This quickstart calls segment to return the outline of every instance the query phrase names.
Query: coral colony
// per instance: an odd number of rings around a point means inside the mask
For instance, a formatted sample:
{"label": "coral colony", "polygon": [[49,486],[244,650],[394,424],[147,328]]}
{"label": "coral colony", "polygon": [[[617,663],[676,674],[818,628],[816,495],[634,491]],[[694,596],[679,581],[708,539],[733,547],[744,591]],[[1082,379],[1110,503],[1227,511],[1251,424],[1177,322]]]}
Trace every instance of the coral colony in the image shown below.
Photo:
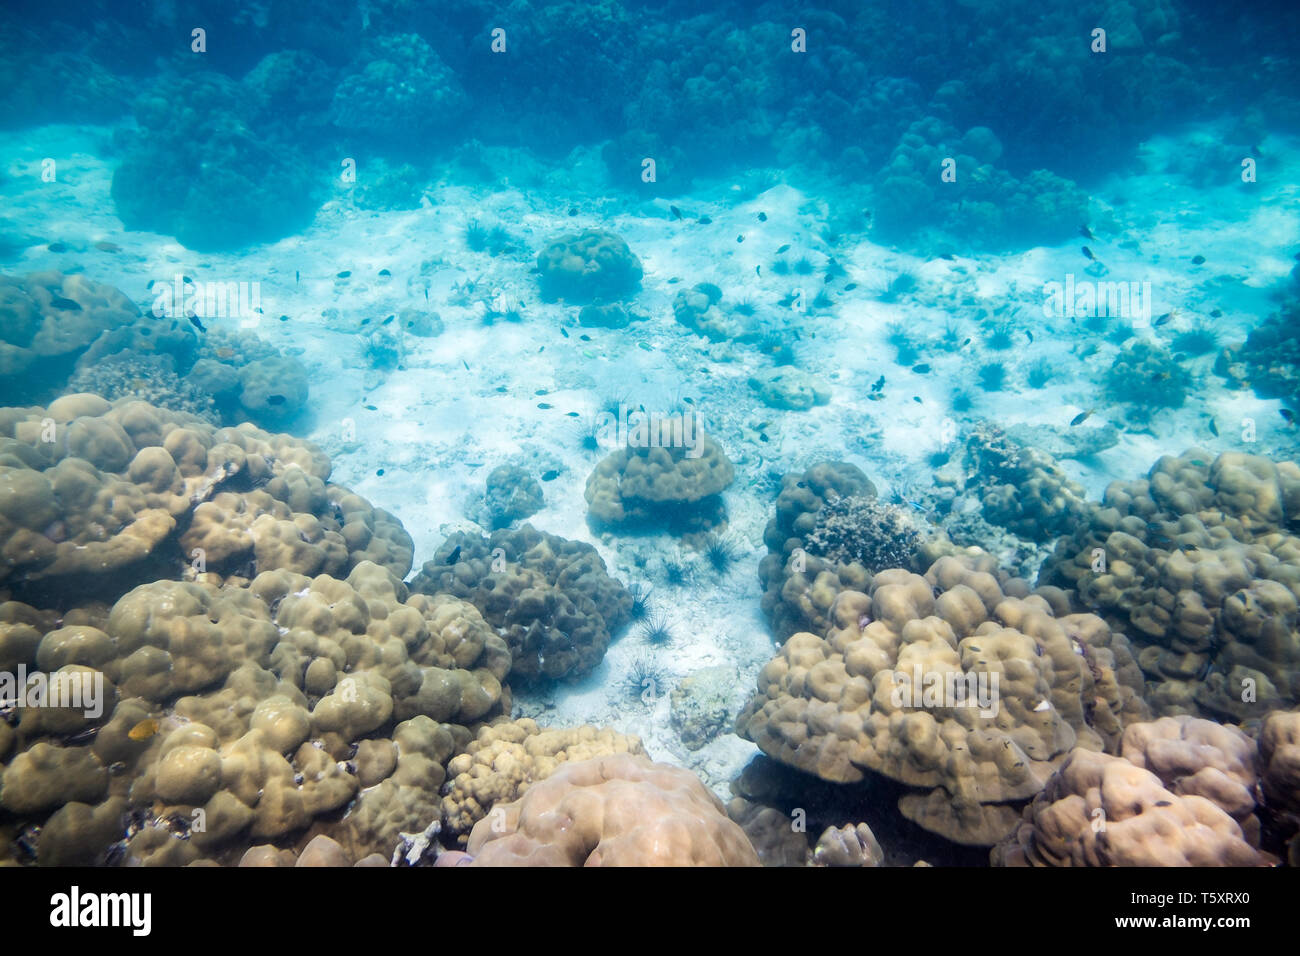
{"label": "coral colony", "polygon": [[[0,146],[0,862],[16,868],[202,866],[1300,866],[1300,299],[1298,6],[1039,2],[1032,18],[1008,0],[951,4],[601,3],[392,3],[130,4],[84,2],[0,10],[0,59],[7,87]],[[178,907],[104,895],[82,881],[57,888],[56,925],[143,927]],[[1166,907],[1164,885],[1132,896],[1134,909]]]}

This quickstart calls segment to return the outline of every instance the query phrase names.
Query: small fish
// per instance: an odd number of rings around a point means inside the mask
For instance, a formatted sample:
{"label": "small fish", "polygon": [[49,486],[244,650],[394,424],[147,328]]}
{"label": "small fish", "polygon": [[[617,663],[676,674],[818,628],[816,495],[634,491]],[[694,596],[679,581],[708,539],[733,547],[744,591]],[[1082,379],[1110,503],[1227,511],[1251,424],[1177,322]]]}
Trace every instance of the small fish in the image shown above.
{"label": "small fish", "polygon": [[681,281],[680,277],[672,277],[667,280],[668,284],[676,284]]}
{"label": "small fish", "polygon": [[949,253],[942,253],[938,255],[938,258],[948,261],[955,261],[955,256]]}
{"label": "small fish", "polygon": [[758,220],[761,222],[767,221],[767,216],[765,212],[760,211],[757,216]]}
{"label": "small fish", "polygon": [[137,723],[129,730],[127,735],[129,739],[137,742],[146,740],[154,736],[159,730],[161,725],[159,720],[155,718],[147,718]]}
{"label": "small fish", "polygon": [[537,404],[537,408],[544,410],[551,410],[554,406],[549,403],[541,402]]}
{"label": "small fish", "polygon": [[1191,262],[1195,265],[1199,265],[1204,264],[1206,260],[1204,256],[1198,254],[1192,258]]}
{"label": "small fish", "polygon": [[267,403],[273,406],[279,406],[285,404],[286,400],[285,396],[278,394],[272,394],[267,397]]}
{"label": "small fish", "polygon": [[295,269],[295,284],[300,284],[300,271]]}
{"label": "small fish", "polygon": [[427,302],[429,299],[429,290],[426,286],[424,290],[424,295]]}
{"label": "small fish", "polygon": [[564,327],[560,327],[560,331],[561,335],[565,338],[569,338],[569,334]]}
{"label": "small fish", "polygon": [[1165,325],[1175,317],[1175,312],[1171,311],[1161,315],[1154,321],[1153,326],[1158,327]]}
{"label": "small fish", "polygon": [[548,394],[549,390],[545,388],[539,388],[533,393],[537,396],[543,396]]}
{"label": "small fish", "polygon": [[770,442],[769,436],[764,432],[760,432],[759,437],[762,442],[766,443]]}
{"label": "small fish", "polygon": [[289,320],[289,316],[287,315],[283,315],[279,316],[279,321],[284,322],[290,321]]}
{"label": "small fish", "polygon": [[744,238],[743,234],[737,236],[737,240],[736,238],[737,243],[743,243],[744,239]]}
{"label": "small fish", "polygon": [[449,566],[455,565],[458,561],[462,550],[462,545],[457,545],[449,555],[446,564]]}
{"label": "small fish", "polygon": [[1081,236],[1094,242],[1096,238],[1091,232],[1088,226],[1085,224],[1081,226],[1079,231]]}
{"label": "small fish", "polygon": [[192,325],[201,332],[206,333],[207,330],[200,320],[195,315],[191,314],[187,317]]}
{"label": "small fish", "polygon": [[370,411],[379,411],[376,405],[371,404],[362,405],[364,409]]}
{"label": "small fish", "polygon": [[776,250],[776,254],[780,255],[788,251],[791,247],[791,245],[787,243],[782,245]]}
{"label": "small fish", "polygon": [[470,366],[469,366],[467,361],[463,360],[462,361],[464,366],[466,370],[470,370]]}
{"label": "small fish", "polygon": [[1094,413],[1095,409],[1090,409],[1077,415],[1069,423],[1071,427],[1080,425],[1084,422]]}
{"label": "small fish", "polygon": [[67,251],[68,247],[64,242],[55,242],[47,245],[48,251],[56,253],[63,253]]}
{"label": "small fish", "polygon": [[376,470],[376,477],[382,477],[385,473],[385,469],[380,468]]}
{"label": "small fish", "polygon": [[119,247],[113,243],[105,241],[101,241],[94,244],[94,248],[100,251],[108,253],[116,253],[121,251]]}
{"label": "small fish", "polygon": [[541,480],[548,482],[556,479],[559,475],[559,471],[553,469],[545,472],[541,475]]}
{"label": "small fish", "polygon": [[1290,409],[1282,408],[1278,410],[1280,414],[1289,424],[1295,424],[1295,415]]}
{"label": "small fish", "polygon": [[756,276],[761,277],[761,265],[756,265],[755,268]]}
{"label": "small fish", "polygon": [[702,225],[712,224],[712,220],[708,215],[703,215],[698,218],[697,222]]}
{"label": "small fish", "polygon": [[391,277],[391,272],[386,268],[380,270],[378,274],[381,277]]}
{"label": "small fish", "polygon": [[579,211],[576,206],[573,206],[568,209],[568,216],[572,217],[577,216]]}
{"label": "small fish", "polygon": [[963,348],[968,345],[973,340],[969,337],[964,340],[959,348]]}
{"label": "small fish", "polygon": [[359,324],[362,326],[368,325],[371,320],[369,319],[371,318],[364,318]]}
{"label": "small fish", "polygon": [[886,380],[884,375],[882,374],[876,382],[872,385],[870,390],[873,392],[880,392],[883,388]]}
{"label": "small fish", "polygon": [[82,311],[81,305],[75,301],[65,297],[60,297],[56,296],[51,299],[51,305],[59,309],[69,311]]}
{"label": "small fish", "polygon": [[674,220],[679,220],[683,219],[681,211],[674,205],[670,205],[670,212]]}
{"label": "small fish", "polygon": [[1082,254],[1089,260],[1095,261],[1095,256],[1092,252],[1087,246],[1083,246],[1081,249]]}
{"label": "small fish", "polygon": [[499,386],[494,390],[499,393],[504,393],[508,391],[507,386]]}
{"label": "small fish", "polygon": [[1172,802],[1165,800],[1159,800],[1154,803],[1154,806],[1159,807],[1165,807],[1172,806]]}
{"label": "small fish", "polygon": [[913,396],[913,401],[919,404],[923,404],[922,399],[918,396]]}
{"label": "small fish", "polygon": [[579,337],[581,341],[588,342],[592,341],[591,337],[587,334],[583,333]]}
{"label": "small fish", "polygon": [[385,326],[389,324],[394,321],[395,316],[391,315],[384,319],[383,322],[380,324]]}
{"label": "small fish", "polygon": [[1208,425],[1209,430],[1214,437],[1219,437],[1219,431],[1216,422],[1214,418],[1210,418]]}
{"label": "small fish", "polygon": [[647,352],[652,352],[653,348],[647,343],[643,342],[638,342],[638,347]]}
{"label": "small fish", "polygon": [[1216,308],[1209,313],[1211,317],[1216,318],[1221,318],[1223,314],[1221,310]]}
{"label": "small fish", "polygon": [[580,413],[571,411],[566,413],[566,417],[577,418],[581,417]]}
{"label": "small fish", "polygon": [[1025,330],[1025,334],[1027,335],[1029,343],[1033,343],[1034,339],[1031,331]]}
{"label": "small fish", "polygon": [[911,371],[918,374],[928,374],[931,370],[931,366],[925,363],[921,363],[912,367]]}
{"label": "small fish", "polygon": [[857,282],[850,282],[844,286],[845,291],[851,291],[857,288]]}
{"label": "small fish", "polygon": [[335,278],[344,279],[350,278],[351,274],[350,270],[345,270],[337,273]]}

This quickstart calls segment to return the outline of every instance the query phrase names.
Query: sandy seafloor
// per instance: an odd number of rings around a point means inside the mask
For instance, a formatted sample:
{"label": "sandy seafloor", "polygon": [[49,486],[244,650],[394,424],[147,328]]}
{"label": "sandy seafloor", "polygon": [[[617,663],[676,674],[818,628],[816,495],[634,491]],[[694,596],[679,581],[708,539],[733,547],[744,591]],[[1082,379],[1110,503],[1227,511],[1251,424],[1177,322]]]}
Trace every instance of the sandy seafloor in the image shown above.
{"label": "sandy seafloor", "polygon": [[[341,183],[304,234],[232,254],[193,254],[167,236],[124,231],[113,210],[107,128],[49,127],[1,135],[5,226],[34,243],[3,264],[8,273],[60,268],[114,285],[148,309],[148,283],[182,273],[199,280],[260,282],[263,316],[256,333],[307,365],[314,415],[293,431],[320,444],[333,460],[333,478],[398,516],[414,539],[416,571],[450,531],[475,527],[486,473],[502,462],[560,475],[543,485],[547,506],[530,520],[539,529],[595,544],[616,578],[653,584],[652,605],[668,617],[675,639],[656,655],[674,679],[713,664],[735,668],[734,708],[741,706],[774,646],[759,607],[758,562],[780,475],[828,458],[857,463],[884,493],[929,485],[929,457],[942,442],[944,421],[1063,427],[1082,411],[1097,410],[1081,428],[1119,426],[1119,443],[1089,458],[1062,460],[1063,468],[1098,498],[1110,480],[1142,477],[1160,455],[1200,447],[1293,456],[1296,442],[1276,403],[1228,389],[1210,371],[1212,355],[1186,362],[1198,377],[1183,408],[1159,413],[1147,431],[1132,430],[1100,392],[1115,346],[1081,358],[1077,326],[1043,315],[1043,282],[1091,278],[1079,247],[1087,243],[1110,272],[1104,281],[1151,281],[1154,317],[1177,308],[1175,321],[1136,334],[1165,340],[1218,307],[1221,341],[1236,341],[1276,308],[1270,292],[1288,276],[1300,241],[1297,188],[1279,173],[1300,164],[1300,144],[1271,136],[1262,142],[1258,183],[1193,184],[1176,172],[1185,149],[1216,134],[1212,127],[1144,143],[1134,152],[1131,171],[1095,189],[1090,226],[1098,238],[1006,255],[923,259],[850,236],[831,247],[821,236],[841,212],[834,190],[804,192],[763,171],[655,199],[610,198],[596,150],[579,151],[552,167],[503,151],[499,188],[440,183],[427,191],[423,208],[405,212],[359,212]],[[663,583],[659,559],[679,549],[669,535],[598,536],[587,527],[583,486],[599,455],[582,450],[572,412],[591,414],[608,396],[669,410],[684,396],[696,398],[707,428],[736,465],[736,481],[724,496],[740,558],[724,577],[700,563],[691,582],[676,589]],[[599,724],[640,735],[652,757],[695,769],[720,795],[757,748],[728,732],[694,753],[676,739],[666,694],[647,705],[623,688],[631,662],[647,650],[635,624],[613,642],[603,664],[579,683],[516,694],[515,711],[547,725]],[[797,364],[832,385],[831,404],[809,411],[781,411],[763,406],[746,382],[751,371],[766,364],[752,347],[710,344],[672,319],[675,293],[703,280],[720,286],[726,303],[749,299],[764,317],[798,327]],[[538,249],[558,233],[594,226],[621,234],[641,260],[646,274],[633,308],[648,318],[623,330],[580,328],[574,306],[541,303],[532,271]],[[378,375],[368,369],[361,332],[404,308],[435,309],[446,326],[438,338],[406,337],[402,369]],[[886,325],[900,320],[932,341],[953,320],[975,341],[956,353],[926,349],[927,375],[896,365]],[[453,285],[477,278],[482,295],[502,293],[522,306],[523,322],[484,325],[479,304],[449,305]],[[829,309],[782,315],[778,300],[797,284],[818,291],[829,255],[848,273],[826,286],[834,302]],[[500,257],[468,251],[463,230],[469,219],[503,223],[520,247]],[[991,353],[971,315],[972,301],[1017,322],[1013,349]],[[771,275],[776,249],[787,242],[816,267],[813,276]],[[979,392],[975,371],[993,357],[1008,362],[1010,386],[1000,393]],[[887,305],[877,293],[902,268],[921,279],[917,293]],[[1023,367],[1041,358],[1053,363],[1057,377],[1041,391],[1024,386]],[[956,415],[948,402],[958,386],[976,395],[972,411]],[[1248,416],[1258,422],[1256,444],[1241,444],[1239,422]],[[57,157],[58,182],[41,182],[41,159]],[[883,400],[868,401],[869,385],[884,374]],[[111,254],[92,247],[103,239],[121,248]],[[45,245],[58,239],[69,249],[55,255]]]}

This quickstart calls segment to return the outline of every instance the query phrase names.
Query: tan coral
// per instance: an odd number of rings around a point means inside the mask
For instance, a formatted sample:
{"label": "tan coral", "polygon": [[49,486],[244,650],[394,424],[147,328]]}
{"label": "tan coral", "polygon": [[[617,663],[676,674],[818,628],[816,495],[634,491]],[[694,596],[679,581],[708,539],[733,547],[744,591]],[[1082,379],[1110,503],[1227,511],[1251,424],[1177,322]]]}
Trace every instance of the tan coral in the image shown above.
{"label": "tan coral", "polygon": [[475,866],[759,866],[759,860],[742,829],[726,817],[720,801],[690,772],[626,753],[565,764],[543,781],[531,787],[518,801],[503,806],[500,823],[490,818],[478,822],[466,846]]}

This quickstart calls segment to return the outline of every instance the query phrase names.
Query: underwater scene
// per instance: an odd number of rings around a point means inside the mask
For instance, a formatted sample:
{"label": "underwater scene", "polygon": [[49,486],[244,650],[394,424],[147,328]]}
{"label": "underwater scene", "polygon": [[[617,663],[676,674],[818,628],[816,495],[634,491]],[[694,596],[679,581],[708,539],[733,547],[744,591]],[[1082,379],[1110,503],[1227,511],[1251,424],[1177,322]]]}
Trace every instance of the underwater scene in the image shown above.
{"label": "underwater scene", "polygon": [[1300,859],[1300,6],[1165,0],[850,0],[823,3],[600,0],[6,1],[0,13],[0,633],[0,862],[15,867],[319,866],[1291,867]]}

